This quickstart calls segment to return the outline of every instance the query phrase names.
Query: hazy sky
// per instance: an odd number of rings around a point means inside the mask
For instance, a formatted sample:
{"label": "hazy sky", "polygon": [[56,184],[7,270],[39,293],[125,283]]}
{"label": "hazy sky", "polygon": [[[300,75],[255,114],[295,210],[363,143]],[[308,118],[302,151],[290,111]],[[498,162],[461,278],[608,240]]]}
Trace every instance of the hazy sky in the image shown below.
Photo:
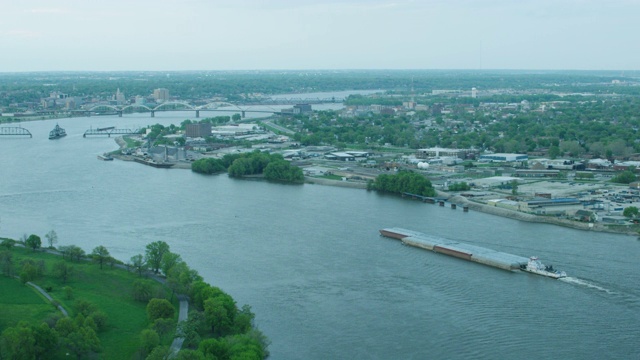
{"label": "hazy sky", "polygon": [[0,72],[62,70],[229,70],[252,69],[538,69],[635,70],[640,69],[640,0],[343,0],[0,0]]}

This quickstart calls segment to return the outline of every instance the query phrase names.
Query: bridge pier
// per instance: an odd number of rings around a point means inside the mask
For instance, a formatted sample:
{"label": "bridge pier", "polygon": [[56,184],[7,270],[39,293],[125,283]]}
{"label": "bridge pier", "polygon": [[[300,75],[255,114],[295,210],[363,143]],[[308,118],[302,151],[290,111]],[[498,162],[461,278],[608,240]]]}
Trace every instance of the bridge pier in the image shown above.
{"label": "bridge pier", "polygon": [[243,118],[244,120],[245,116],[245,112],[243,109],[241,113],[241,118]]}
{"label": "bridge pier", "polygon": [[123,111],[121,110],[119,111],[118,112],[118,117],[122,117],[123,113]]}
{"label": "bridge pier", "polygon": [[155,117],[155,111],[151,111],[151,116],[152,118]]}
{"label": "bridge pier", "polygon": [[196,118],[199,118],[200,116],[200,111],[198,110],[196,110],[195,114],[196,112]]}

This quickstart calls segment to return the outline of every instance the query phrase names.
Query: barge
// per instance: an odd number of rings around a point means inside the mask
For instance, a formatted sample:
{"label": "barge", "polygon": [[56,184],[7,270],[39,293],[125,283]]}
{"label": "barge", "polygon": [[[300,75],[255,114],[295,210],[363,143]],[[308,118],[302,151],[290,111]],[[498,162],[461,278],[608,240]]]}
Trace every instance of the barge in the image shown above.
{"label": "barge", "polygon": [[486,265],[506,270],[512,271],[521,270],[542,275],[541,273],[526,270],[530,260],[529,258],[493,250],[477,246],[437,237],[430,236],[422,233],[400,228],[387,228],[379,230],[381,235],[387,237],[399,240],[404,244],[467,260]]}
{"label": "barge", "polygon": [[158,168],[169,168],[173,166],[174,165],[173,163],[161,162],[157,162],[151,159],[147,158],[134,157],[134,161],[143,164]]}

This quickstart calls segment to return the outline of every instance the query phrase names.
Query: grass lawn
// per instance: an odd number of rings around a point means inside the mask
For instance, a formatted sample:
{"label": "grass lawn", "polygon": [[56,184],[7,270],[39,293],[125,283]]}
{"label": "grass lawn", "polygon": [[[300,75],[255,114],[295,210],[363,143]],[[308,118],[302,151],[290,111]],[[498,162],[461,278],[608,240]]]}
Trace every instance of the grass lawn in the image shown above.
{"label": "grass lawn", "polygon": [[[102,270],[98,264],[85,261],[75,261],[63,260],[61,256],[19,248],[13,248],[14,262],[18,265],[22,259],[27,257],[45,261],[46,270],[44,278],[32,281],[44,289],[50,288],[49,294],[67,310],[71,316],[75,316],[74,303],[78,300],[85,300],[95,305],[97,309],[105,313],[108,318],[108,329],[98,334],[104,351],[100,354],[100,359],[130,359],[138,349],[139,345],[140,332],[148,326],[146,311],[146,302],[135,301],[132,296],[133,282],[141,277],[133,273],[122,269],[111,268],[106,264]],[[73,267],[72,275],[66,284],[59,279],[53,276],[53,264],[64,261]],[[5,306],[18,302],[23,303],[20,299],[14,299],[15,295],[5,291],[0,291],[0,305]],[[153,281],[154,287],[153,291],[154,297],[163,297],[167,292],[160,283]],[[72,298],[68,299],[64,290],[65,285],[72,288]],[[6,311],[1,311],[0,321],[10,321],[6,316]],[[45,303],[40,297],[31,290],[27,288],[35,299]],[[23,286],[19,281],[13,280],[16,287]],[[43,306],[49,310],[53,308],[49,303]],[[172,299],[176,309],[177,319],[177,300]],[[28,306],[22,306],[30,308],[35,300],[31,300]],[[48,313],[42,315],[39,319],[44,319]],[[32,318],[38,318],[37,314],[33,314]],[[4,289],[4,282],[0,286]]]}
{"label": "grass lawn", "polygon": [[25,321],[29,323],[37,324],[48,317],[59,312],[33,288],[27,285],[22,284],[18,279],[0,276],[0,289],[2,289],[0,297],[2,308],[0,312],[0,332],[9,327],[14,326],[20,321]]}

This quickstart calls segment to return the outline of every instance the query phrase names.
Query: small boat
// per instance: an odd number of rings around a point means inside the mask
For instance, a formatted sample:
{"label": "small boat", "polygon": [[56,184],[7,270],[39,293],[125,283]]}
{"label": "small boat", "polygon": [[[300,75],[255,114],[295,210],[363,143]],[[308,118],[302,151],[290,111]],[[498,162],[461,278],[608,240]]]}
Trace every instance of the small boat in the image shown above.
{"label": "small boat", "polygon": [[100,155],[99,155],[96,157],[100,160],[107,161],[111,161],[115,159],[110,155],[105,153],[106,154]]}
{"label": "small boat", "polygon": [[56,125],[52,131],[50,131],[49,138],[50,140],[57,139],[61,138],[67,135],[66,131],[57,124]]}
{"label": "small boat", "polygon": [[546,265],[542,264],[538,258],[534,256],[531,256],[527,264],[521,266],[521,270],[532,273],[557,279],[562,278],[567,276],[564,271],[559,271],[554,269],[552,265],[544,266]]}

